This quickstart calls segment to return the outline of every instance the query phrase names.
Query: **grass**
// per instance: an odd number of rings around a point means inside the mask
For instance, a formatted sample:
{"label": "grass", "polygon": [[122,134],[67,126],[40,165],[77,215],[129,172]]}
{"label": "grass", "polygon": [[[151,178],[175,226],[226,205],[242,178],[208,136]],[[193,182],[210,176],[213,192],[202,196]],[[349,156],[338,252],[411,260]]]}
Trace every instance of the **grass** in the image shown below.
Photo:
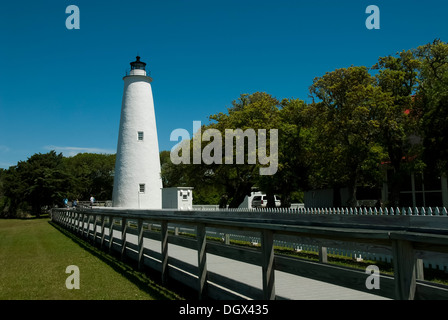
{"label": "grass", "polygon": [[[0,220],[0,300],[179,300],[183,298],[175,293],[166,289],[150,279],[146,274],[138,271],[126,264],[111,256],[106,254],[62,229],[49,223],[48,219],[25,219],[21,220]],[[66,288],[65,281],[71,275],[64,272],[69,265],[75,265],[79,267],[80,275],[80,290],[70,290]]]}

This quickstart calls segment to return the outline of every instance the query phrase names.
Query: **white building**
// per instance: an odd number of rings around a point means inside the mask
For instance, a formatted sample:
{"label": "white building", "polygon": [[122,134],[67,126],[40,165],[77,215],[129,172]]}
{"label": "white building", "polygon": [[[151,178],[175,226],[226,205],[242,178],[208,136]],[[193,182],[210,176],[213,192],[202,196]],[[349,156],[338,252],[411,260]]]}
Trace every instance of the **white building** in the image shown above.
{"label": "white building", "polygon": [[193,187],[173,187],[171,188],[163,188],[162,193],[162,200],[163,198],[162,205],[163,209],[187,210],[192,210],[193,206]]}
{"label": "white building", "polygon": [[113,207],[150,209],[162,209],[162,186],[161,171],[155,114],[151,84],[152,78],[148,76],[145,69],[146,65],[137,55],[137,60],[131,63],[131,72],[123,78],[124,86],[115,169],[113,196]]}

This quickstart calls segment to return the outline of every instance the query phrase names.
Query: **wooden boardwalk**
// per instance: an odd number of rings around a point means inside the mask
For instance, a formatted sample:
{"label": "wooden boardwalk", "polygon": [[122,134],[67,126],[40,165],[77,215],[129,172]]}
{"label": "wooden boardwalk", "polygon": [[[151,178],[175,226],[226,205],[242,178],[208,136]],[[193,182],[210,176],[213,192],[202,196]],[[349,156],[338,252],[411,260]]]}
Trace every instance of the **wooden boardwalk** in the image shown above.
{"label": "wooden boardwalk", "polygon": [[[331,284],[278,271],[275,271],[276,294],[278,299],[299,300],[388,300],[387,298]],[[262,288],[262,267],[214,255],[207,253],[207,270],[219,274],[238,281],[257,288]],[[180,260],[195,266],[197,266],[197,251],[172,244],[169,244],[168,252],[169,256]],[[160,252],[160,242],[145,238],[144,243],[145,247],[155,251]],[[133,242],[137,239],[130,235],[127,241]]]}
{"label": "wooden boardwalk", "polygon": [[[381,300],[385,297],[403,300],[426,299],[448,299],[448,287],[423,281],[423,274],[416,275],[415,271],[421,263],[416,263],[435,256],[448,254],[448,221],[445,216],[392,215],[388,216],[333,214],[260,214],[255,212],[237,213],[226,213],[202,212],[101,209],[80,210],[52,209],[52,220],[85,238],[99,240],[101,246],[120,252],[141,265],[145,264],[160,271],[163,281],[171,277],[197,290],[199,298],[231,299],[235,297],[260,299],[321,300]],[[280,237],[287,236],[312,237],[314,242],[323,248],[330,244],[335,247],[344,246],[346,242],[353,242],[369,251],[379,249],[386,250],[392,255],[394,263],[394,277],[381,276],[380,288],[368,290],[366,281],[371,275],[359,270],[339,267],[331,264],[311,262],[274,254],[274,235]],[[256,232],[262,237],[260,251],[205,240],[207,228]],[[168,227],[178,224],[196,228],[196,239],[169,235]],[[156,229],[152,231],[144,228],[144,224],[160,225],[160,232]]]}

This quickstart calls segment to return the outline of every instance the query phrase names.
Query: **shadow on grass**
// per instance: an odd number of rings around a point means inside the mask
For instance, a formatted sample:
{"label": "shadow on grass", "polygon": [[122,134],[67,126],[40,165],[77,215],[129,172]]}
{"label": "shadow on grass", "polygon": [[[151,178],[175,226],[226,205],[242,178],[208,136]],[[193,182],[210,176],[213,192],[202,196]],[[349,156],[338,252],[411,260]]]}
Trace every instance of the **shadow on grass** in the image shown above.
{"label": "shadow on grass", "polygon": [[159,282],[151,279],[159,279],[161,274],[146,268],[142,271],[139,271],[135,262],[130,260],[122,261],[112,253],[110,254],[96,247],[89,242],[81,238],[53,222],[49,220],[49,224],[51,225],[82,248],[101,260],[134,284],[140,289],[154,298],[154,300],[182,300],[186,299],[191,300],[195,300],[195,296],[192,290],[179,283],[173,281],[169,286],[162,286]]}

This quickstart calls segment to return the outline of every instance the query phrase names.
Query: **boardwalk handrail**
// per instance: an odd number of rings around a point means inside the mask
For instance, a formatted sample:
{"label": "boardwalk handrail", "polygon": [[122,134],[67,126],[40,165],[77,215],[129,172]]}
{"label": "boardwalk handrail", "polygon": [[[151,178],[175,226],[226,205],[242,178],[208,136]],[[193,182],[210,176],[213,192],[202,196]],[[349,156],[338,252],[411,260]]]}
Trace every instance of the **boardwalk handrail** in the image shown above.
{"label": "boardwalk handrail", "polygon": [[448,213],[447,208],[443,207],[388,207],[335,207],[298,207],[290,208],[280,207],[270,208],[266,207],[256,208],[227,208],[223,209],[213,205],[193,205],[193,210],[198,211],[215,211],[238,212],[256,211],[259,212],[282,213],[287,214],[329,214],[358,215],[405,215],[436,216],[442,215],[447,217]]}
{"label": "boardwalk handrail", "polygon": [[[448,254],[448,217],[444,215],[423,216],[419,215],[398,215],[292,214],[279,212],[275,213],[260,211],[187,211],[165,210],[128,210],[113,208],[89,208],[77,210],[59,209],[52,209],[52,220],[62,226],[80,234],[108,249],[120,252],[123,257],[129,257],[138,261],[139,266],[147,265],[161,272],[163,282],[171,276],[197,289],[200,297],[226,298],[245,297],[256,299],[279,299],[275,292],[275,270],[307,277],[389,298],[402,299],[448,299],[448,287],[416,280],[416,258],[422,259],[435,253]],[[358,243],[369,246],[387,248],[393,256],[394,276],[380,275],[380,289],[373,290],[366,287],[366,273],[362,271],[323,263],[319,263],[274,254],[273,238],[279,235],[284,236],[313,238],[324,248],[327,243],[335,244],[345,242]],[[259,290],[208,271],[206,253],[213,254],[262,266],[263,289]],[[206,228],[219,228],[229,230],[244,230],[260,233],[261,249],[246,248],[206,240]],[[169,256],[169,244],[180,245],[197,251],[197,266],[188,265]],[[168,234],[168,226],[173,224],[189,225],[196,228],[195,238]],[[145,237],[161,241],[161,249],[160,253],[145,248],[142,241]],[[160,225],[160,231],[143,230],[144,223],[149,224],[156,223]],[[137,245],[127,240],[129,234],[137,235]],[[119,239],[114,236],[114,230],[122,235]],[[135,227],[128,227],[130,221],[135,221]],[[119,219],[120,225],[113,222]]]}

